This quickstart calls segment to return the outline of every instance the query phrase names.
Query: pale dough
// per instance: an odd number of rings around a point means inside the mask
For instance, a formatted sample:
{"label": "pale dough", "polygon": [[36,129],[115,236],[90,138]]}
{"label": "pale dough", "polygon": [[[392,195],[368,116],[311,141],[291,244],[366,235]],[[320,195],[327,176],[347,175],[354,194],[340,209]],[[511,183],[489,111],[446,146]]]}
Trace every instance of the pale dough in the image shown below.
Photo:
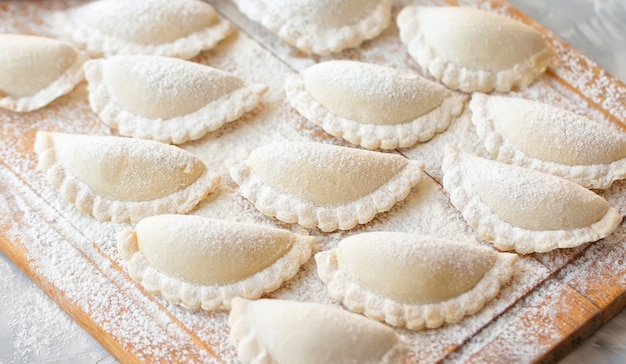
{"label": "pale dough", "polygon": [[202,51],[211,49],[234,30],[230,23],[219,18],[214,8],[206,2],[199,0],[147,0],[137,1],[115,0],[103,0],[92,2],[66,10],[54,13],[51,21],[59,34],[69,39],[95,56],[109,56],[117,54],[149,54],[190,59]]}
{"label": "pale dough", "polygon": [[514,250],[519,253],[546,252],[558,248],[569,248],[601,239],[612,233],[622,220],[621,214],[604,199],[593,192],[565,179],[545,173],[482,158],[461,152],[453,146],[447,146],[442,168],[444,172],[443,185],[449,194],[452,204],[462,213],[464,218],[485,240],[493,242],[496,247],[503,250]]}
{"label": "pale dough", "polygon": [[92,110],[98,114],[103,122],[123,135],[177,144],[197,139],[252,110],[259,104],[262,96],[268,90],[266,85],[249,83],[225,71],[196,63],[168,57],[145,55],[120,55],[107,58],[88,61],[84,66],[88,82],[89,98]]}
{"label": "pale dough", "polygon": [[310,364],[327,363],[398,364],[403,363],[409,352],[409,343],[404,337],[397,334],[390,328],[380,323],[335,307],[316,303],[268,299],[253,301],[242,299],[234,299],[228,321],[230,328],[230,340],[237,348],[238,358],[241,363],[265,363],[269,364],[288,363]]}
{"label": "pale dough", "polygon": [[468,92],[476,91],[487,92],[494,90],[505,92],[516,86],[527,86],[540,74],[544,72],[555,51],[552,48],[537,30],[525,24],[507,17],[475,8],[449,6],[450,7],[407,6],[398,14],[397,21],[402,42],[407,45],[409,54],[425,69],[448,87]]}
{"label": "pale dough", "polygon": [[432,138],[436,133],[444,131],[453,119],[462,112],[466,96],[452,92],[440,85],[413,74],[398,71],[389,67],[353,61],[328,61],[311,66],[300,75],[291,75],[286,79],[285,88],[287,96],[292,106],[302,115],[310,121],[320,126],[328,133],[369,149],[391,149],[409,147],[419,142],[424,142]]}
{"label": "pale dough", "polygon": [[320,278],[325,282],[331,296],[353,311],[392,325],[416,330],[439,327],[445,323],[457,323],[467,315],[475,313],[498,294],[500,287],[511,279],[518,255],[507,253],[498,253],[486,247],[415,234],[385,231],[356,234],[342,240],[335,249],[318,253],[315,257]]}
{"label": "pale dough", "polygon": [[490,96],[474,92],[470,105],[472,112],[472,121],[487,150],[499,161],[533,169],[559,176],[570,180],[588,188],[604,189],[609,187],[616,180],[626,178],[626,134],[615,131],[587,118],[557,107],[535,101],[519,98],[500,96]]}
{"label": "pale dough", "polygon": [[59,190],[63,198],[77,207],[79,211],[92,215],[99,220],[119,222],[136,221],[148,216],[167,213],[185,213],[190,211],[203,199],[219,185],[219,178],[208,170],[202,161],[192,154],[174,146],[147,140],[107,136],[97,136],[38,131],[34,147],[39,157],[38,169],[45,173],[49,183]]}
{"label": "pale dough", "polygon": [[297,273],[301,265],[309,259],[316,238],[260,225],[206,218],[192,215],[159,215],[142,219],[133,230],[125,230],[118,235],[118,246],[121,256],[127,261],[129,274],[150,292],[162,296],[167,300],[191,309],[202,308],[208,310],[228,308],[233,297],[255,299],[278,288]]}
{"label": "pale dough", "polygon": [[321,231],[347,230],[371,220],[376,214],[390,209],[396,202],[406,198],[412,187],[419,183],[423,175],[423,163],[411,160],[395,154],[383,153],[311,142],[281,142],[263,146],[253,150],[245,162],[231,160],[227,162],[232,179],[239,185],[239,193],[254,204],[265,215],[274,216],[280,220],[290,223],[296,223],[309,228],[318,227]]}
{"label": "pale dough", "polygon": [[313,53],[323,55],[358,46],[365,40],[373,39],[389,26],[391,19],[392,0],[344,0],[340,1],[328,0],[233,0],[241,12],[251,19],[260,23],[266,28],[279,36],[282,40],[307,54]]}
{"label": "pale dough", "polygon": [[83,80],[82,64],[89,59],[87,54],[77,50],[70,45],[54,39],[37,36],[13,34],[0,34],[0,107],[14,111],[25,112],[34,110],[44,107],[59,97],[72,91],[77,84]]}

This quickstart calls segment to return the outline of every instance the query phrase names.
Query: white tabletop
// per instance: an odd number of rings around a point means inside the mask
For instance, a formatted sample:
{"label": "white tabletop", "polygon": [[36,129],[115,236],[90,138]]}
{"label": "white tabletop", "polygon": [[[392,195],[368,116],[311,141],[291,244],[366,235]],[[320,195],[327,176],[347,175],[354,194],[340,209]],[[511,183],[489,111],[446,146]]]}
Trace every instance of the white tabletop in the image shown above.
{"label": "white tabletop", "polygon": [[[61,309],[5,256],[0,253],[0,363],[116,363],[115,359]],[[626,82],[626,0],[508,0],[515,6],[526,13],[611,73]],[[561,362],[566,364],[583,363],[626,363],[626,312],[624,310]]]}
{"label": "white tabletop", "polygon": [[[622,81],[626,83],[626,0],[507,0],[513,5],[549,29],[565,41]],[[564,364],[584,364],[588,363],[601,364],[619,364],[626,363],[626,310],[624,310],[560,362]]]}

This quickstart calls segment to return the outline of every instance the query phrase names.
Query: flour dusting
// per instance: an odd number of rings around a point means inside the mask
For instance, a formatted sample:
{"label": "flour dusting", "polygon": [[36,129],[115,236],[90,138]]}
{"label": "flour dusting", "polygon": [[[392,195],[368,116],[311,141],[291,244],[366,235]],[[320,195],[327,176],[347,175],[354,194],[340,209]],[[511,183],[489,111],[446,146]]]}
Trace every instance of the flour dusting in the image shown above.
{"label": "flour dusting", "polygon": [[[131,224],[100,222],[64,201],[36,167],[37,158],[32,148],[37,130],[96,135],[117,135],[116,131],[105,126],[89,107],[86,83],[80,83],[75,90],[41,110],[23,115],[0,110],[0,171],[1,187],[0,210],[13,212],[0,215],[0,227],[6,240],[25,250],[27,263],[46,290],[58,293],[55,299],[79,316],[88,317],[100,335],[110,335],[125,360],[179,362],[237,362],[235,349],[228,339],[227,311],[189,310],[149,294],[127,274],[127,265],[117,251],[116,238],[120,231],[134,228]],[[385,65],[406,72],[425,73],[410,58],[398,37],[398,28],[393,23],[380,36],[356,49],[321,57],[304,57],[284,47],[272,54],[242,32],[237,32],[218,44],[213,50],[201,54],[192,60],[227,71],[247,81],[268,85],[269,89],[258,108],[197,140],[183,144],[182,148],[198,157],[211,172],[222,179],[222,184],[190,213],[195,215],[279,227],[296,233],[304,228],[260,214],[252,203],[242,198],[224,163],[226,159],[245,160],[254,149],[277,141],[312,141],[350,146],[347,142],[329,136],[296,113],[287,102],[283,89],[285,78],[317,61],[335,59],[353,59]],[[624,244],[624,224],[603,242],[587,245],[578,249],[534,256],[520,256],[511,281],[484,309],[457,324],[426,331],[395,330],[411,341],[412,353],[408,362],[462,361],[483,350],[487,342],[498,340],[509,345],[499,347],[511,358],[520,360],[539,355],[561,340],[563,333],[537,323],[562,311],[558,297],[570,297],[560,284],[547,283],[557,275],[581,293],[592,292],[593,284],[587,284],[597,272],[624,270],[619,258],[611,265],[594,265],[593,261],[619,256]],[[306,231],[318,239],[312,253],[333,249],[341,239],[364,231],[399,231],[427,234],[468,244],[491,245],[484,242],[451,204],[440,184],[442,179],[441,163],[445,143],[453,143],[464,151],[484,157],[488,155],[470,120],[470,111],[467,107],[445,132],[436,135],[431,141],[400,150],[403,156],[425,162],[428,175],[403,200],[368,223],[347,231],[325,233],[313,228]],[[626,108],[619,102],[625,91],[609,77],[569,50],[556,43],[558,55],[550,74],[542,76],[531,86],[514,90],[511,95],[538,100],[576,112],[617,130],[613,120],[626,120]],[[12,320],[18,328],[10,339],[18,345],[15,360],[34,360],[45,354],[51,340],[72,340],[55,336],[52,327],[38,324],[46,319],[64,328],[72,324],[65,315],[45,317],[42,312],[33,313],[31,322],[21,320],[27,313],[17,310]],[[0,14],[2,31],[51,35],[51,29],[43,20],[49,12],[81,3],[77,1],[3,3],[8,10]],[[267,297],[316,302],[342,307],[331,299],[317,275],[315,262],[309,259],[294,277]],[[611,188],[598,193],[626,214],[626,187],[624,181],[617,181]],[[506,10],[478,0],[466,0],[463,5],[476,5],[500,12]],[[27,292],[17,300],[32,300],[48,306],[41,297]],[[413,1],[401,1],[392,8],[394,18],[402,6]],[[424,2],[442,6],[448,2],[432,0]],[[568,85],[580,90],[582,95],[574,93]]]}

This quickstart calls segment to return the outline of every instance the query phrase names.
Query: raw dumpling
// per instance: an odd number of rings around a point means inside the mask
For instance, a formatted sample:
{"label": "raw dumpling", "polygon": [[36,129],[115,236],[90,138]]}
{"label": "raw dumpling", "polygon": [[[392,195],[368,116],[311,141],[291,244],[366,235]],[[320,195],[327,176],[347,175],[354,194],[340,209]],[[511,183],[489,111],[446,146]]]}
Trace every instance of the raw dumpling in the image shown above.
{"label": "raw dumpling", "polygon": [[232,303],[232,308],[228,320],[230,328],[230,339],[237,348],[238,358],[242,363],[265,363],[269,364],[286,363],[312,364],[325,363],[402,364],[409,353],[409,341],[397,334],[390,328],[380,323],[335,307],[316,303],[268,299],[253,301],[235,298]]}
{"label": "raw dumpling", "polygon": [[185,213],[190,211],[203,199],[219,185],[219,178],[207,170],[203,162],[194,155],[179,148],[165,144],[147,140],[118,137],[84,135],[39,131],[36,137],[34,148],[39,156],[38,168],[44,172],[49,183],[60,191],[62,197],[77,207],[79,211],[89,214],[102,221],[110,220],[117,222],[137,221],[148,216],[167,213]]}
{"label": "raw dumpling", "polygon": [[99,0],[54,14],[53,23],[57,31],[96,56],[109,56],[117,54],[150,54],[190,59],[202,51],[211,49],[221,40],[231,33],[233,29],[230,23],[219,18],[212,6],[201,0],[147,0],[137,1],[115,0]]}
{"label": "raw dumpling", "polygon": [[518,255],[507,253],[498,253],[487,247],[465,244],[421,235],[397,232],[371,232],[354,235],[342,240],[335,249],[315,254],[319,276],[326,284],[331,296],[353,311],[390,324],[415,330],[438,327],[445,323],[457,323],[464,317],[478,311],[498,294],[502,285],[510,281]]}
{"label": "raw dumpling", "polygon": [[313,66],[304,71],[302,75],[292,75],[287,78],[285,85],[286,94],[292,106],[310,121],[320,126],[328,133],[369,149],[389,149],[409,147],[416,143],[429,140],[437,133],[445,130],[453,118],[461,113],[466,96],[454,93],[440,85],[426,80],[415,74],[404,73],[388,67],[353,61],[328,61]]}
{"label": "raw dumpling", "polygon": [[231,176],[239,186],[239,192],[250,201],[264,214],[289,223],[297,223],[308,228],[318,227],[321,231],[347,230],[371,220],[376,214],[390,209],[396,202],[406,198],[412,187],[420,181],[423,175],[423,163],[407,159],[399,155],[375,152],[312,142],[284,142],[271,144],[254,149],[246,162],[227,161]]}
{"label": "raw dumpling", "polygon": [[70,92],[83,78],[82,65],[89,58],[86,54],[75,49],[68,44],[54,39],[36,36],[12,34],[0,34],[0,107],[15,111],[23,112],[35,110],[47,105],[57,98]]}
{"label": "raw dumpling", "polygon": [[148,55],[122,55],[90,61],[85,64],[85,75],[89,83],[89,98],[92,108],[108,126],[118,130],[121,135],[148,139],[177,144],[197,139],[229,122],[237,119],[258,105],[262,96],[268,90],[265,85],[247,83],[230,73],[204,65],[173,58]]}
{"label": "raw dumpling", "polygon": [[233,0],[241,12],[251,19],[260,23],[266,28],[277,35],[287,43],[307,54],[313,53],[323,55],[358,46],[365,40],[373,39],[389,26],[391,19],[392,0],[345,0],[341,1],[329,0]]}
{"label": "raw dumpling", "polygon": [[622,134],[574,113],[544,103],[518,98],[499,96],[490,96],[474,93],[471,100],[472,120],[488,151],[500,161],[545,172],[565,178],[589,188],[607,188],[616,180],[626,178],[626,134]]}
{"label": "raw dumpling", "polygon": [[481,158],[460,152],[454,147],[448,145],[442,166],[444,172],[443,185],[448,192],[452,203],[463,215],[466,221],[487,241],[492,241],[497,248],[504,250],[513,250],[523,254],[534,252],[546,252],[558,248],[569,248],[601,239],[612,233],[622,220],[622,216],[606,200],[589,190],[566,179],[525,168],[506,164]]}
{"label": "raw dumpling", "polygon": [[527,25],[509,18],[483,10],[464,7],[437,7],[407,6],[398,14],[397,21],[402,42],[407,45],[409,54],[425,69],[448,87],[468,92],[477,91],[488,92],[494,89],[498,91],[508,91],[518,85],[530,85],[536,76],[544,72],[554,51],[538,31]]}
{"label": "raw dumpling", "polygon": [[288,231],[251,224],[186,215],[160,215],[142,219],[133,230],[122,231],[118,237],[118,247],[121,255],[128,263],[128,271],[132,278],[139,282],[151,293],[161,295],[167,300],[191,309],[202,308],[208,310],[228,308],[233,297],[255,299],[280,287],[283,282],[293,277],[309,258],[316,239],[307,235],[294,234]]}

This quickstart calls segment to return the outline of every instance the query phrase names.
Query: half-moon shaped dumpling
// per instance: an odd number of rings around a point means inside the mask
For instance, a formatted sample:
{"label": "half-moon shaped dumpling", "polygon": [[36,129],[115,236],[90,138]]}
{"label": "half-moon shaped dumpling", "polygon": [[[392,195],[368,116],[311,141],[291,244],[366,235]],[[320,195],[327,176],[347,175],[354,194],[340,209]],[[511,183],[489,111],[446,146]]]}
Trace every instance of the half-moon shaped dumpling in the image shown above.
{"label": "half-moon shaped dumpling", "polygon": [[281,39],[304,53],[324,55],[358,46],[365,40],[373,39],[389,26],[391,19],[392,0],[345,0],[341,1],[327,0],[233,0],[241,12],[251,19],[258,22],[270,31],[278,35]]}
{"label": "half-moon shaped dumpling", "polygon": [[203,199],[219,185],[219,178],[207,170],[203,162],[194,155],[177,147],[153,141],[121,137],[85,135],[38,131],[35,142],[34,148],[39,156],[38,168],[44,172],[49,183],[60,191],[62,197],[77,207],[82,213],[89,214],[102,221],[110,220],[116,222],[138,221],[144,217],[167,213],[185,213],[190,211]]}
{"label": "half-moon shaped dumpling", "polygon": [[70,45],[54,39],[36,36],[12,34],[0,34],[0,107],[15,111],[23,112],[35,110],[47,105],[57,98],[70,92],[83,78],[82,65],[88,59],[88,55],[75,49]]}
{"label": "half-moon shaped dumpling", "polygon": [[230,328],[230,339],[237,348],[238,359],[243,363],[266,363],[270,364],[285,363],[313,364],[326,363],[402,364],[409,353],[409,343],[407,339],[397,334],[390,328],[385,325],[356,314],[331,306],[317,303],[268,299],[262,299],[254,301],[238,298],[234,298],[232,304],[232,308],[228,320]]}
{"label": "half-moon shaped dumpling", "polygon": [[451,119],[461,113],[466,96],[452,92],[440,85],[413,74],[404,73],[388,67],[353,61],[328,61],[311,66],[300,75],[292,75],[287,78],[285,85],[286,94],[292,106],[310,121],[320,126],[328,133],[369,149],[392,149],[400,147],[410,147],[416,143],[429,140],[437,133],[443,131],[450,125]]}
{"label": "half-moon shaped dumpling", "polygon": [[308,228],[318,227],[321,231],[347,230],[371,220],[377,213],[389,210],[395,203],[406,198],[412,187],[420,181],[423,175],[423,163],[411,160],[398,155],[311,142],[281,142],[263,146],[252,151],[247,161],[241,162],[231,160],[227,161],[232,179],[238,184],[241,195],[252,202],[262,213],[288,223],[297,223]]}
{"label": "half-moon shaped dumpling", "polygon": [[150,292],[162,296],[167,300],[191,309],[202,308],[206,310],[229,308],[233,296],[255,299],[280,287],[283,282],[293,277],[310,256],[316,238],[260,225],[227,221],[188,215],[159,215],[142,219],[133,230],[122,231],[118,237],[118,247],[123,259],[127,261],[129,274]]}
{"label": "half-moon shaped dumpling", "polygon": [[589,188],[608,188],[613,181],[626,178],[626,134],[612,130],[587,118],[553,106],[535,101],[512,97],[496,96],[474,93],[471,101],[472,119],[477,133],[484,141],[486,149],[499,161],[541,171],[565,178]]}
{"label": "half-moon shaped dumpling", "polygon": [[544,72],[554,51],[538,31],[527,25],[507,17],[483,10],[464,7],[443,7],[407,6],[398,14],[397,21],[402,42],[407,45],[409,54],[425,69],[448,87],[468,92],[477,91],[488,92],[494,89],[498,91],[508,91],[518,85],[524,86],[532,83],[536,76]]}
{"label": "half-moon shaped dumpling", "polygon": [[118,130],[121,135],[148,139],[177,144],[197,139],[219,128],[226,123],[237,119],[258,105],[262,96],[267,91],[267,86],[260,84],[248,84],[241,79],[225,71],[196,63],[173,58],[148,55],[120,55],[104,59],[92,60],[85,64],[85,75],[89,83],[89,99],[92,108],[108,126]]}
{"label": "half-moon shaped dumpling", "polygon": [[537,171],[481,158],[461,152],[453,146],[447,146],[442,168],[444,173],[443,186],[449,193],[451,202],[463,215],[465,219],[485,240],[493,242],[496,247],[503,250],[513,250],[523,254],[534,252],[546,252],[558,248],[569,248],[601,239],[612,233],[622,220],[622,216],[606,200],[589,190],[566,179]]}
{"label": "half-moon shaped dumpling", "polygon": [[371,232],[354,235],[342,240],[335,249],[318,253],[315,257],[319,276],[326,284],[331,296],[353,311],[398,327],[406,327],[413,330],[438,327],[445,323],[456,323],[466,316],[478,311],[498,294],[502,285],[509,281],[512,276],[517,255],[508,253],[499,253],[487,247],[472,245],[421,235],[397,232]]}
{"label": "half-moon shaped dumpling", "polygon": [[220,19],[212,6],[202,0],[147,0],[137,1],[115,0],[100,0],[55,13],[52,20],[57,32],[84,48],[91,54],[109,56],[117,54],[150,54],[190,59],[202,51],[211,49],[234,30],[228,21]]}

